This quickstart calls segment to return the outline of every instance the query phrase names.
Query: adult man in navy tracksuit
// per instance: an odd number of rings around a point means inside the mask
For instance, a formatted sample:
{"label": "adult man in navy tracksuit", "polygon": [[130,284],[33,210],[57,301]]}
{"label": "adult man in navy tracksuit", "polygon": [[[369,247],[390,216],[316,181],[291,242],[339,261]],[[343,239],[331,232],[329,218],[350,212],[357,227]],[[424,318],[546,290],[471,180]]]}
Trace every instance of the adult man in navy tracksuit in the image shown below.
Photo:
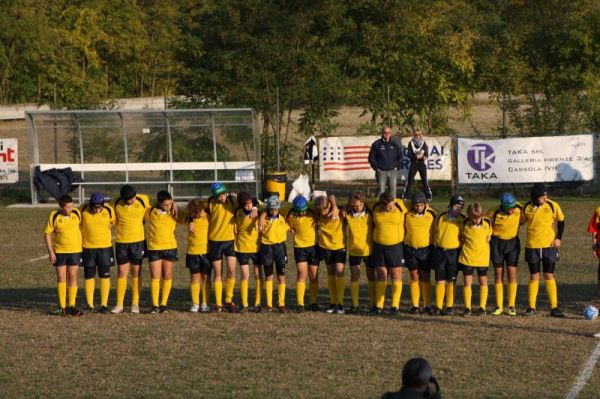
{"label": "adult man in navy tracksuit", "polygon": [[382,129],[382,137],[374,142],[371,147],[368,158],[371,167],[376,171],[379,193],[379,195],[386,191],[386,185],[388,191],[396,198],[396,193],[397,175],[402,157],[402,151],[400,143],[391,137],[391,128],[387,126]]}

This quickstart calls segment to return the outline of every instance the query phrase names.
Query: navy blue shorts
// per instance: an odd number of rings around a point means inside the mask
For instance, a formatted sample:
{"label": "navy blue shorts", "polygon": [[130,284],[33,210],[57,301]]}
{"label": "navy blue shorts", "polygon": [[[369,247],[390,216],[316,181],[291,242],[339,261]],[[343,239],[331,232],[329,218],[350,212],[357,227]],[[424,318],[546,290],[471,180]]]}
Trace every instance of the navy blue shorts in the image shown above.
{"label": "navy blue shorts", "polygon": [[178,255],[176,247],[175,249],[159,250],[148,250],[148,258],[149,262],[152,262],[160,260],[164,260],[172,262],[178,261]]}
{"label": "navy blue shorts", "polygon": [[223,256],[230,257],[235,257],[234,246],[234,240],[226,241],[213,241],[209,240],[208,245],[209,257],[212,262],[222,260]]}
{"label": "navy blue shorts", "polygon": [[400,267],[404,265],[404,244],[402,243],[391,245],[383,245],[374,242],[373,245],[372,254],[370,260],[372,267],[387,267],[389,268]]}
{"label": "navy blue shorts", "polygon": [[490,254],[492,265],[495,267],[510,266],[517,266],[519,260],[520,248],[520,243],[519,236],[508,240],[501,239],[493,235],[490,241]]}
{"label": "navy blue shorts", "polygon": [[57,266],[81,266],[83,263],[82,253],[56,253],[56,262],[52,265]]}
{"label": "navy blue shorts", "polygon": [[143,259],[147,254],[146,244],[145,240],[141,241],[132,243],[116,243],[116,256],[117,264],[120,265],[128,263],[135,265],[142,265]]}
{"label": "navy blue shorts", "polygon": [[559,259],[559,255],[558,248],[554,247],[550,247],[546,248],[525,248],[525,259],[528,264],[531,274],[540,273],[540,262],[542,265],[542,269],[544,273],[554,273],[555,269],[555,264]]}
{"label": "navy blue shorts", "polygon": [[370,267],[370,256],[354,256],[350,255],[349,258],[349,265],[352,266],[360,266],[363,261],[365,265],[365,266]]}
{"label": "navy blue shorts", "polygon": [[407,245],[405,248],[405,266],[411,271],[416,269],[428,271],[431,270],[431,254],[433,247],[432,245],[427,247],[419,248],[414,248]]}
{"label": "navy blue shorts", "polygon": [[296,263],[306,262],[310,265],[318,265],[319,263],[316,252],[316,246],[309,246],[311,247],[298,248],[294,247],[294,258]]}
{"label": "navy blue shorts", "polygon": [[453,249],[445,249],[438,247],[434,247],[431,254],[431,261],[432,267],[435,271],[435,275],[436,281],[444,281],[455,282],[458,271],[458,266],[457,262],[461,248]]}
{"label": "navy blue shorts", "polygon": [[204,274],[210,274],[212,270],[212,265],[206,254],[195,255],[191,254],[186,254],[186,266],[190,271],[191,274],[201,273]]}
{"label": "navy blue shorts", "polygon": [[461,264],[460,265],[460,269],[463,273],[464,276],[470,276],[474,275],[475,270],[476,270],[479,277],[488,275],[488,267],[478,267],[468,266]]}
{"label": "navy blue shorts", "polygon": [[253,266],[257,266],[261,264],[260,260],[259,253],[247,253],[235,252],[236,257],[239,264],[240,265],[249,265],[251,259]]}
{"label": "navy blue shorts", "polygon": [[273,264],[275,264],[277,273],[280,277],[281,276],[285,275],[285,269],[287,261],[286,245],[284,241],[283,243],[279,243],[270,245],[264,244],[261,245],[260,254],[261,263],[263,264],[265,276],[269,276],[273,275]]}
{"label": "navy blue shorts", "polygon": [[336,250],[331,250],[327,249],[317,246],[316,253],[318,262],[324,261],[326,265],[330,265],[338,263],[346,263],[346,249],[344,248]]}
{"label": "navy blue shorts", "polygon": [[83,260],[82,266],[85,267],[107,267],[114,266],[115,261],[113,248],[113,246],[105,248],[83,248],[82,258]]}

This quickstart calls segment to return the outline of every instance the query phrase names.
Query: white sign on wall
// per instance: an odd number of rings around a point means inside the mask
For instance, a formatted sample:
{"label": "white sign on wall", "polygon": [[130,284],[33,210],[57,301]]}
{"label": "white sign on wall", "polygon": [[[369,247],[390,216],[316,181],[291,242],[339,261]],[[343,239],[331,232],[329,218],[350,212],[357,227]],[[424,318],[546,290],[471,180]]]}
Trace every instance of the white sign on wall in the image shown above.
{"label": "white sign on wall", "polygon": [[[375,178],[375,172],[370,166],[368,160],[369,151],[373,142],[380,138],[380,136],[342,136],[323,138],[319,139],[319,164],[321,181],[330,181],[335,180],[340,181],[369,180]],[[427,161],[428,175],[428,180],[451,180],[452,172],[451,154],[452,150],[452,139],[447,136],[425,138],[429,151],[429,157]],[[404,156],[401,165],[398,178],[405,181],[410,163],[406,155],[406,149],[411,137],[401,138]]]}
{"label": "white sign on wall", "polygon": [[18,182],[18,140],[15,138],[0,138],[0,183],[14,183]]}
{"label": "white sign on wall", "polygon": [[594,151],[593,135],[573,135],[569,136],[554,136],[485,140],[458,138],[458,152],[457,158],[458,174],[458,182],[462,184],[477,183],[523,183],[573,181],[588,181],[594,179],[593,157]]}

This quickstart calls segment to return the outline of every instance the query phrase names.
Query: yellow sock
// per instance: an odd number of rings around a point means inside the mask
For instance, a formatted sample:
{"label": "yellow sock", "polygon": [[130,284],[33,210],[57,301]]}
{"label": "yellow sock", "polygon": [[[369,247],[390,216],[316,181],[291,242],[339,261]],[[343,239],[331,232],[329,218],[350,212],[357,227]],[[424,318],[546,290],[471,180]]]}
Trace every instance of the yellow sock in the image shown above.
{"label": "yellow sock", "polygon": [[101,306],[107,307],[108,305],[108,301],[110,290],[110,278],[101,278],[100,281],[100,288]]}
{"label": "yellow sock", "polygon": [[62,309],[66,308],[67,285],[66,282],[57,282],[57,291],[59,307]]}
{"label": "yellow sock", "polygon": [[394,308],[399,308],[400,306],[401,297],[402,289],[402,281],[393,281],[392,284],[392,293],[391,306]]}
{"label": "yellow sock", "polygon": [[285,283],[282,283],[278,284],[278,306],[282,307],[285,306],[285,297],[286,287]]}
{"label": "yellow sock", "polygon": [[240,283],[240,293],[242,305],[243,307],[247,307],[249,306],[248,301],[249,303],[248,299],[249,295],[248,296],[249,288],[249,282],[246,278],[246,280],[241,280]]}
{"label": "yellow sock", "polygon": [[260,306],[261,304],[262,299],[261,296],[262,292],[261,290],[262,284],[261,279],[255,279],[255,306]]}
{"label": "yellow sock", "polygon": [[119,278],[121,277],[117,278],[117,294],[116,292],[117,300],[117,306],[119,307],[123,307],[125,294],[126,293],[127,285],[127,278]]}
{"label": "yellow sock", "polygon": [[538,292],[539,288],[539,280],[530,280],[528,284],[528,291],[529,307],[533,309],[536,309],[536,305]]}
{"label": "yellow sock", "polygon": [[297,304],[299,306],[304,306],[304,299],[306,287],[306,283],[303,281],[297,281],[296,284]]}
{"label": "yellow sock", "polygon": [[351,291],[351,297],[352,305],[354,308],[358,308],[359,304],[359,291],[360,287],[358,281],[351,281],[350,285]]}
{"label": "yellow sock", "polygon": [[159,305],[160,284],[160,279],[151,279],[150,283],[150,287],[152,304],[153,307],[158,307]]}
{"label": "yellow sock", "polygon": [[341,276],[336,277],[336,295],[337,303],[338,305],[342,305],[344,304],[345,292],[345,279],[343,276]]}
{"label": "yellow sock", "polygon": [[91,278],[89,279],[85,279],[84,284],[85,288],[86,300],[88,306],[93,307],[94,307],[94,298],[95,282],[95,278]]}
{"label": "yellow sock", "polygon": [[495,289],[496,304],[497,308],[502,309],[503,309],[503,299],[504,301],[503,284],[501,283],[495,283],[494,287]]}
{"label": "yellow sock", "polygon": [[162,290],[161,295],[162,293],[161,302],[161,306],[167,306],[168,300],[172,286],[172,279],[163,279],[162,286]]}
{"label": "yellow sock", "polygon": [[515,306],[516,301],[518,284],[516,283],[509,283],[508,286],[508,306],[514,308]]}
{"label": "yellow sock", "polygon": [[421,281],[420,284],[420,289],[424,307],[425,306],[430,306],[431,302],[431,290],[432,286],[431,281]]}
{"label": "yellow sock", "polygon": [[200,303],[200,283],[198,282],[194,282],[190,283],[190,292],[191,300],[192,304],[197,305],[201,304]]}
{"label": "yellow sock", "polygon": [[376,304],[375,306],[380,309],[383,309],[385,302],[385,298],[386,288],[387,286],[385,281],[377,281],[376,284],[376,291],[375,296]]}
{"label": "yellow sock", "polygon": [[201,304],[206,305],[208,304],[209,298],[209,293],[208,288],[209,284],[205,281],[202,285],[200,292],[201,298]]}
{"label": "yellow sock", "polygon": [[436,293],[436,306],[439,310],[443,308],[444,298],[446,290],[446,284],[441,284],[438,282],[435,289]]}
{"label": "yellow sock", "polygon": [[420,293],[419,281],[410,281],[410,285],[409,286],[412,305],[414,307],[419,307]]}
{"label": "yellow sock", "polygon": [[549,300],[551,310],[552,309],[556,308],[558,305],[557,291],[557,287],[556,280],[552,279],[553,280],[546,280],[545,283],[547,293]]}
{"label": "yellow sock", "polygon": [[488,285],[484,285],[480,286],[480,308],[482,309],[486,309],[488,297],[489,288]]}
{"label": "yellow sock", "polygon": [[273,306],[273,280],[267,280],[266,279],[265,284],[266,303],[269,308]]}
{"label": "yellow sock", "polygon": [[223,306],[222,299],[222,293],[223,289],[222,280],[216,280],[212,283],[214,284],[214,288],[215,304],[218,308]]}
{"label": "yellow sock", "polygon": [[327,275],[328,288],[329,294],[330,304],[335,304],[337,303],[337,299],[336,292],[337,294],[336,281],[336,276],[334,275]]}
{"label": "yellow sock", "polygon": [[374,281],[368,281],[368,291],[370,303],[371,306],[375,306],[376,304],[376,282]]}
{"label": "yellow sock", "polygon": [[319,289],[319,285],[318,281],[313,281],[315,282],[309,282],[309,296],[310,304],[312,304],[316,303],[318,293]]}
{"label": "yellow sock", "polygon": [[454,305],[455,283],[451,283],[449,281],[446,285],[446,307],[450,307],[450,308],[454,306]]}
{"label": "yellow sock", "polygon": [[236,282],[235,278],[230,278],[228,277],[226,281],[226,288],[225,303],[231,303],[233,300],[235,286],[235,282]]}
{"label": "yellow sock", "polygon": [[132,277],[132,305],[139,305],[139,301],[141,288],[140,279],[139,277]]}
{"label": "yellow sock", "polygon": [[463,287],[463,295],[464,307],[468,309],[471,309],[472,305],[472,287],[468,286],[464,286],[466,287]]}
{"label": "yellow sock", "polygon": [[78,288],[77,286],[68,286],[67,293],[68,291],[68,301],[69,307],[74,307],[76,304],[76,299]]}

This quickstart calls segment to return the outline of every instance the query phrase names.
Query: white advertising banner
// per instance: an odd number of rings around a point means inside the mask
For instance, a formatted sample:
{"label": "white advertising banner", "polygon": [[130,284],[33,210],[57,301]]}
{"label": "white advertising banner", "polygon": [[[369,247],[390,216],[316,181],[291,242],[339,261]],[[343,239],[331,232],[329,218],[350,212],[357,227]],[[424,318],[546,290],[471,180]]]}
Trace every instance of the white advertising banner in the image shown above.
{"label": "white advertising banner", "polygon": [[[340,181],[369,180],[375,178],[375,173],[371,168],[368,162],[368,156],[371,145],[381,136],[342,136],[323,138],[319,139],[320,181]],[[451,154],[452,139],[446,135],[438,137],[429,137],[425,139],[429,149],[429,157],[427,161],[428,175],[428,180],[451,180],[452,172]],[[406,155],[407,145],[412,137],[406,137],[401,139],[404,154],[398,178],[405,181],[410,163]]]}
{"label": "white advertising banner", "polygon": [[458,138],[457,164],[458,168],[458,183],[462,184],[477,183],[522,183],[572,181],[588,181],[593,179],[594,175],[593,159],[594,149],[593,135],[572,135],[570,136],[553,136],[486,140]]}
{"label": "white advertising banner", "polygon": [[0,183],[14,183],[18,182],[18,140],[15,138],[0,138]]}

